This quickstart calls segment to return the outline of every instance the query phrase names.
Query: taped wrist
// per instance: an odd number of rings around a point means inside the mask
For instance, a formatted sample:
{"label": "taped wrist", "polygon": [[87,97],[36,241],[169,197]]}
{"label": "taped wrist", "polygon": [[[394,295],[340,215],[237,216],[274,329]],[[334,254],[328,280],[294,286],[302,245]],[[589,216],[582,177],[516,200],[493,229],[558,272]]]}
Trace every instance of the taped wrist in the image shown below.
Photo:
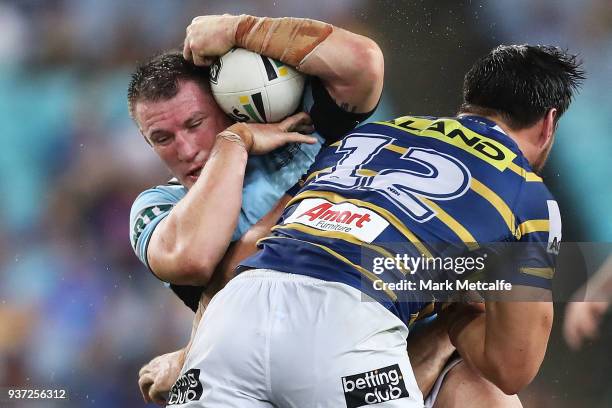
{"label": "taped wrist", "polygon": [[309,54],[333,32],[334,27],[329,24],[314,20],[288,17],[279,18],[257,17],[242,14],[235,33],[235,44],[239,47],[247,49],[279,60],[286,64],[299,68],[299,66]]}
{"label": "taped wrist", "polygon": [[218,138],[222,138],[229,141],[237,143],[244,147],[247,152],[250,152],[253,145],[253,135],[250,129],[247,124],[241,123],[236,123],[234,124],[217,135]]}

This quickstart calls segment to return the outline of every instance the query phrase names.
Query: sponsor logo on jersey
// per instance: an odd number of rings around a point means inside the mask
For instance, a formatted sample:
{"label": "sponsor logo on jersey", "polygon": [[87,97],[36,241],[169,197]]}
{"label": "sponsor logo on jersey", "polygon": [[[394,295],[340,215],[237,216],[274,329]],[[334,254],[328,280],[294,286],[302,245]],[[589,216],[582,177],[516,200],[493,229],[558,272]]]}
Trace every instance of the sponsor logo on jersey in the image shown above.
{"label": "sponsor logo on jersey", "polygon": [[374,239],[378,237],[389,224],[385,219],[372,210],[355,205],[351,203],[343,203],[335,204],[323,199],[314,198],[303,200],[284,224],[297,223],[324,231],[331,231],[350,234],[364,242],[371,243]]}
{"label": "sponsor logo on jersey", "polygon": [[407,117],[403,117],[387,122],[378,122],[386,125],[390,125],[396,128],[404,130],[416,135],[430,137],[440,140],[453,145],[469,153],[490,164],[494,167],[501,171],[505,170],[513,161],[517,155],[511,150],[500,142],[477,133],[462,125],[459,121],[452,119],[440,119],[433,121],[429,121],[417,118]]}
{"label": "sponsor logo on jersey", "polygon": [[388,401],[409,397],[409,394],[406,388],[401,371],[398,364],[394,364],[386,367],[341,378],[347,408],[353,408],[370,405],[377,404]]}
{"label": "sponsor logo on jersey", "polygon": [[199,400],[203,392],[203,387],[199,379],[200,369],[190,369],[176,380],[170,391],[167,405],[177,405]]}
{"label": "sponsor logo on jersey", "polygon": [[294,158],[296,154],[300,151],[300,147],[298,143],[290,143],[281,148],[269,153],[269,158],[270,162],[274,167],[276,171],[280,170],[289,164]]}
{"label": "sponsor logo on jersey", "polygon": [[562,228],[560,212],[557,202],[554,200],[547,200],[548,213],[549,221],[549,232],[548,239],[547,252],[551,254],[557,255],[559,254],[561,239],[561,232]]}

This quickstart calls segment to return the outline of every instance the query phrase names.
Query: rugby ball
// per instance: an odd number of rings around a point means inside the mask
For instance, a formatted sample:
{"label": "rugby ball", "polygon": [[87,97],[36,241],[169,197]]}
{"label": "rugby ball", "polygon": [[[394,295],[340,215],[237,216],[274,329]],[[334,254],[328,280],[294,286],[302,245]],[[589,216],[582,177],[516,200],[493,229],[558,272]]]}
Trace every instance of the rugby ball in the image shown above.
{"label": "rugby ball", "polygon": [[235,120],[241,122],[277,122],[296,112],[301,103],[305,80],[304,76],[291,67],[286,65],[281,62],[241,48],[235,48],[218,59],[210,68],[210,83],[213,96],[221,109]]}

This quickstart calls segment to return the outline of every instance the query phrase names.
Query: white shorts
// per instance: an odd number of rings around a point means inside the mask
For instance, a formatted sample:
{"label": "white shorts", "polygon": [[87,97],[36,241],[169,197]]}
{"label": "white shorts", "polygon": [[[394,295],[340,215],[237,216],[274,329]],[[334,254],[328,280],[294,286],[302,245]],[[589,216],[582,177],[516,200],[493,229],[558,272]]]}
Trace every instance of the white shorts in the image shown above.
{"label": "white shorts", "polygon": [[214,297],[204,315],[178,381],[171,391],[168,404],[182,407],[233,408],[270,407],[319,408],[359,407],[374,404],[380,408],[423,407],[423,399],[414,377],[406,351],[407,327],[394,315],[377,302],[364,300],[361,292],[345,284],[324,281],[305,276],[266,270],[250,270],[239,275]]}
{"label": "white shorts", "polygon": [[430,392],[427,396],[425,400],[425,408],[433,408],[445,378],[449,371],[462,361],[462,358],[458,355],[454,355],[456,356],[451,357],[437,378]]}

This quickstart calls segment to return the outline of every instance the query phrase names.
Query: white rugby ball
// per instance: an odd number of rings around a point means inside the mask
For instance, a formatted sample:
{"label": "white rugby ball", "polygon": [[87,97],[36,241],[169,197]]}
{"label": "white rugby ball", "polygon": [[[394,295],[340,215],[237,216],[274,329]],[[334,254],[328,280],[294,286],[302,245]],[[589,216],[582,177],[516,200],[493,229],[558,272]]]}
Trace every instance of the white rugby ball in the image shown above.
{"label": "white rugby ball", "polygon": [[305,77],[294,69],[278,61],[241,48],[235,48],[217,60],[210,68],[210,83],[213,96],[223,111],[237,121],[244,122],[277,122],[294,113],[300,105],[304,88]]}

